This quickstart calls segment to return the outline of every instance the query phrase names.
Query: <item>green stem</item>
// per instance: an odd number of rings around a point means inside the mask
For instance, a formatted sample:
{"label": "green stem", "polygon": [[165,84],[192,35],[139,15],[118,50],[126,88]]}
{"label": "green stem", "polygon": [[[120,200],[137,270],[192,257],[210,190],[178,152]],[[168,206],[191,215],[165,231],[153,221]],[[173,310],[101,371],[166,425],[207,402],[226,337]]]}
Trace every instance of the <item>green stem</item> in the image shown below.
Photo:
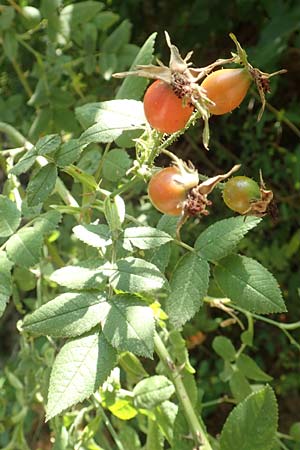
{"label": "green stem", "polygon": [[106,154],[107,154],[111,146],[111,143],[108,143],[106,146],[102,155],[99,163],[95,173],[94,176],[95,179],[98,184],[100,181],[100,180],[102,169]]}
{"label": "green stem", "polygon": [[213,450],[210,444],[205,430],[196,414],[181,377],[179,370],[175,365],[168,351],[159,335],[156,332],[154,337],[155,351],[164,365],[171,380],[173,381],[177,395],[187,420],[198,450]]}
{"label": "green stem", "polygon": [[202,408],[205,408],[217,405],[224,403],[236,404],[237,403],[235,399],[230,398],[226,396],[223,396],[223,397],[213,400],[207,402],[203,402],[201,405]]}
{"label": "green stem", "polygon": [[33,93],[29,84],[21,69],[19,63],[14,59],[11,61],[16,73],[17,73],[18,77],[26,92],[29,98],[31,98],[33,94]]}
{"label": "green stem", "polygon": [[131,189],[140,182],[141,179],[135,176],[129,181],[113,191],[111,194],[111,197],[115,197],[115,196],[127,191]]}
{"label": "green stem", "polygon": [[7,0],[10,5],[19,13],[22,15],[23,15],[23,12],[20,6],[13,0]]}
{"label": "green stem", "polygon": [[33,145],[29,143],[23,135],[11,125],[7,123],[3,122],[0,122],[0,131],[8,136],[13,144],[19,146],[26,146],[27,148],[27,144],[30,144],[29,149]]}
{"label": "green stem", "polygon": [[98,405],[97,406],[99,412],[103,419],[105,425],[109,431],[115,442],[118,449],[121,450],[125,450],[122,443],[119,439],[119,438],[110,421],[101,405],[100,405],[98,401],[97,400]]}
{"label": "green stem", "polygon": [[[270,111],[276,116],[277,120],[283,123],[291,129],[294,133],[296,135],[300,138],[300,129],[287,118],[278,110],[277,109],[267,102],[266,103],[266,108]],[[258,99],[260,99],[259,95],[256,91],[252,90],[251,93]]]}
{"label": "green stem", "polygon": [[263,316],[254,313],[250,313],[244,309],[240,307],[235,304],[230,303],[230,307],[231,307],[247,315],[247,314],[251,314],[252,317],[256,319],[260,320],[275,326],[283,330],[294,330],[300,328],[300,321],[299,321],[292,323],[286,323],[288,324],[278,322]]}
{"label": "green stem", "polygon": [[278,438],[276,438],[276,440],[278,444],[282,450],[289,450],[289,448]]}
{"label": "green stem", "polygon": [[279,439],[292,440],[292,441],[296,440],[291,436],[280,432],[277,432],[277,435]]}
{"label": "green stem", "polygon": [[0,155],[6,157],[13,157],[18,156],[18,155],[25,152],[25,146],[11,149],[9,149],[1,151]]}

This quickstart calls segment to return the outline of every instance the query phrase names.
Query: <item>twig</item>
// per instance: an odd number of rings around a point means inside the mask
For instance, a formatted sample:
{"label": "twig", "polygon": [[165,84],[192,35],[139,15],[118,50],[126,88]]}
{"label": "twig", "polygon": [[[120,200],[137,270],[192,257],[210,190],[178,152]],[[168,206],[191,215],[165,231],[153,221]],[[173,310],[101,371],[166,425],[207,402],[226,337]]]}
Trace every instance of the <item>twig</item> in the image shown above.
{"label": "twig", "polygon": [[175,387],[176,393],[181,404],[186,418],[189,424],[197,449],[206,450],[213,450],[209,442],[208,437],[204,428],[196,414],[183,382],[181,376],[161,338],[156,332],[154,338],[155,350],[166,369],[169,376],[173,382]]}

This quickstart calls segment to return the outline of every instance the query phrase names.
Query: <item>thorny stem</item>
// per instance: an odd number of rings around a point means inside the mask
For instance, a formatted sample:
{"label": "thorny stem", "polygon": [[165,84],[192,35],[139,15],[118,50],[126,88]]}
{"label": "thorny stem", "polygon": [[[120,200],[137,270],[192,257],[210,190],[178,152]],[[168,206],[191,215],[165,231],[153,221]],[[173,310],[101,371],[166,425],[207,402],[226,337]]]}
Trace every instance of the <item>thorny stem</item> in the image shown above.
{"label": "thorny stem", "polygon": [[175,365],[168,351],[159,335],[155,332],[154,340],[155,350],[161,361],[164,365],[171,380],[173,381],[178,398],[182,407],[189,426],[198,450],[213,450],[210,444],[205,430],[194,409],[182,380],[179,370]]}

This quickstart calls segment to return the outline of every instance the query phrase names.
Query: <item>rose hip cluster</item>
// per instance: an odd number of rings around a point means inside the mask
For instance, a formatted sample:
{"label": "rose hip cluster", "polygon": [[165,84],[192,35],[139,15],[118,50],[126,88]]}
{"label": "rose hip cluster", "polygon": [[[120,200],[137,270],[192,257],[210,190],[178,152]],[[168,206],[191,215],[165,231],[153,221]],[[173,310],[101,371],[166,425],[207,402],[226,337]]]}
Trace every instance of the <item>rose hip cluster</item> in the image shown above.
{"label": "rose hip cluster", "polygon": [[[165,33],[171,56],[168,67],[158,61],[158,65],[137,66],[135,71],[114,74],[115,77],[123,77],[131,75],[146,77],[155,80],[146,91],[144,98],[144,109],[147,120],[151,127],[161,133],[168,134],[184,131],[199,115],[203,120],[203,144],[208,150],[209,136],[208,122],[210,115],[222,115],[232,111],[239,106],[245,97],[253,81],[256,85],[262,102],[262,107],[259,113],[260,119],[265,106],[265,93],[269,91],[269,78],[276,74],[286,72],[283,70],[270,74],[265,73],[254,67],[248,62],[247,55],[233,34],[229,34],[236,46],[236,53],[232,53],[232,57],[227,59],[220,59],[203,68],[192,68],[190,60],[192,52],[188,53],[186,57],[182,58],[177,47],[171,43],[169,35]],[[228,173],[210,178],[200,183],[198,173],[192,165],[187,165],[174,155],[175,164],[155,173],[150,180],[148,190],[149,197],[155,207],[163,213],[177,216],[181,216],[181,224],[188,216],[203,215],[208,215],[207,207],[211,205],[208,195],[220,181],[224,181],[241,166],[234,166]],[[235,212],[246,215],[252,214],[258,216],[264,216],[269,210],[274,197],[272,191],[266,190],[261,176],[260,186],[253,180],[244,176],[236,176],[227,181],[223,190],[223,198],[226,205]],[[227,64],[235,64],[239,67],[222,68]]]}

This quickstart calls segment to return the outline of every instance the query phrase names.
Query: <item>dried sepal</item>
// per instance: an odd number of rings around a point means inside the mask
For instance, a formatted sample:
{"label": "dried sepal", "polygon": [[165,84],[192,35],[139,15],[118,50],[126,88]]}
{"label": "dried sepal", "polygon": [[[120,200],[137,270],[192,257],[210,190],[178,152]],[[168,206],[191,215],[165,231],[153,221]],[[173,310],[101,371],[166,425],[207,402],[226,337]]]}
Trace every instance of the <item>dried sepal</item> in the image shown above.
{"label": "dried sepal", "polygon": [[249,208],[243,215],[248,216],[253,215],[257,217],[263,217],[269,214],[274,221],[277,217],[277,208],[274,199],[274,195],[272,190],[267,190],[262,176],[262,172],[260,170],[260,190],[261,198],[258,200],[252,202]]}
{"label": "dried sepal", "polygon": [[178,175],[174,175],[173,178],[177,183],[183,185],[187,191],[188,190],[191,189],[198,185],[199,181],[199,176],[198,172],[190,161],[187,163],[180,159],[176,157],[176,159],[173,164],[179,171]]}
{"label": "dried sepal", "polygon": [[262,105],[258,114],[257,120],[259,121],[263,114],[265,107],[266,101],[265,94],[271,92],[269,79],[276,75],[282,74],[287,72],[285,68],[272,73],[271,74],[263,72],[259,69],[254,67],[249,63],[247,54],[245,50],[241,46],[236,37],[233,33],[229,35],[234,42],[237,49],[237,54],[233,53],[233,59],[235,63],[243,65],[253,80],[255,84],[259,94]]}
{"label": "dried sepal", "polygon": [[183,208],[182,214],[177,224],[176,233],[179,240],[180,238],[180,230],[183,225],[189,217],[196,216],[206,216],[210,213],[206,208],[212,205],[212,201],[208,199],[208,195],[213,191],[217,184],[223,181],[231,176],[235,172],[240,169],[240,165],[235,165],[227,173],[218,175],[214,177],[209,178],[191,189],[184,203]]}

